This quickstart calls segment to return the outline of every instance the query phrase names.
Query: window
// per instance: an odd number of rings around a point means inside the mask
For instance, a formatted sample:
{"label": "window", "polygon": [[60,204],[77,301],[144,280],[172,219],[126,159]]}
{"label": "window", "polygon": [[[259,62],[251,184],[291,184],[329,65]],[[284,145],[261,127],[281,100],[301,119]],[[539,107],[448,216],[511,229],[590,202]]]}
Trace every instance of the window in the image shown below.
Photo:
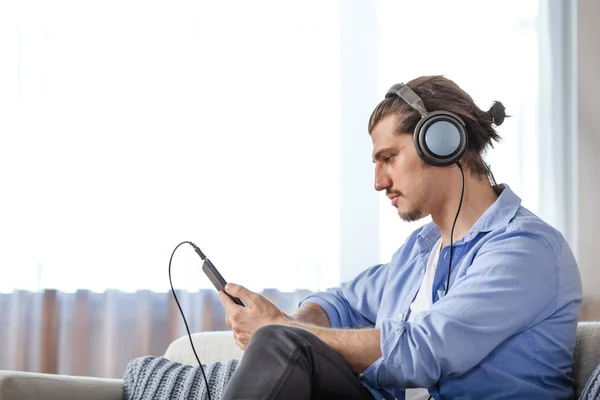
{"label": "window", "polygon": [[[339,82],[339,2],[206,2],[187,1],[174,3],[65,1],[51,3],[10,1],[0,7],[3,40],[0,49],[10,62],[0,64],[2,119],[0,123],[2,157],[3,187],[10,196],[3,196],[0,265],[12,275],[0,283],[1,290],[51,288],[72,291],[82,287],[100,291],[106,288],[168,290],[167,265],[173,247],[184,239],[196,242],[228,279],[256,288],[276,287],[282,290],[335,284],[338,280],[337,256],[339,145]],[[174,258],[174,284],[192,290],[211,285],[200,270],[200,261],[190,248],[181,248]]]}
{"label": "window", "polygon": [[[3,193],[0,211],[0,267],[3,272],[0,290],[55,288],[69,292],[77,289],[168,290],[167,265],[172,249],[184,239],[196,242],[227,278],[253,289],[325,289],[373,263],[386,262],[417,224],[401,223],[384,195],[375,195],[368,180],[339,179],[352,164],[363,177],[372,176],[366,117],[391,84],[426,74],[444,74],[462,86],[484,110],[498,98],[512,115],[499,130],[505,141],[487,156],[499,182],[508,182],[532,210],[536,211],[538,171],[537,84],[538,54],[537,1],[528,0],[490,10],[488,3],[475,1],[443,2],[380,1],[376,2],[181,1],[176,3],[63,1],[50,3],[10,1],[0,4],[0,51],[7,61],[0,63],[0,164]],[[175,254],[174,285],[191,291],[211,286],[200,270],[200,261],[188,246]],[[373,211],[372,225],[345,228],[352,212],[343,212],[348,206]],[[351,267],[342,256],[354,251],[362,254]],[[356,247],[365,239],[376,243],[375,250]],[[347,184],[365,195],[345,196]],[[347,127],[355,109],[363,113]],[[373,58],[360,52],[370,48]]]}

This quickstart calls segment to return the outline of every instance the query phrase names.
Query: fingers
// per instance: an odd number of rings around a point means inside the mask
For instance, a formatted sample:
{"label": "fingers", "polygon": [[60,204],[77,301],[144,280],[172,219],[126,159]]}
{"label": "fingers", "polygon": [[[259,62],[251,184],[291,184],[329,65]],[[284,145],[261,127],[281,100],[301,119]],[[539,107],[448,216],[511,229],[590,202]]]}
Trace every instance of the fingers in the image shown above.
{"label": "fingers", "polygon": [[234,303],[231,299],[225,292],[219,291],[218,296],[221,303],[225,309],[225,322],[227,326],[235,330],[239,321],[241,315],[241,311],[245,308]]}
{"label": "fingers", "polygon": [[234,335],[235,341],[243,350],[251,337],[251,333],[246,330],[240,329],[245,325],[240,322],[237,315],[233,317],[228,311],[225,317],[226,325],[232,329]]}
{"label": "fingers", "polygon": [[219,290],[218,295],[219,299],[224,308],[228,311],[232,311],[236,309],[243,308],[234,302],[225,292]]}
{"label": "fingers", "polygon": [[247,304],[251,307],[257,303],[263,297],[249,290],[243,286],[231,283],[228,283],[225,287],[226,292],[230,294],[231,296],[240,298],[243,302]]}
{"label": "fingers", "polygon": [[225,309],[229,309],[231,307],[231,303],[233,303],[233,302],[223,291],[219,291],[218,294],[218,296],[219,300]]}
{"label": "fingers", "polygon": [[237,345],[243,350],[245,350],[247,346],[251,336],[248,332],[238,332],[234,331],[234,338]]}
{"label": "fingers", "polygon": [[245,344],[236,339],[235,342],[238,347],[242,350],[245,350],[246,346]]}

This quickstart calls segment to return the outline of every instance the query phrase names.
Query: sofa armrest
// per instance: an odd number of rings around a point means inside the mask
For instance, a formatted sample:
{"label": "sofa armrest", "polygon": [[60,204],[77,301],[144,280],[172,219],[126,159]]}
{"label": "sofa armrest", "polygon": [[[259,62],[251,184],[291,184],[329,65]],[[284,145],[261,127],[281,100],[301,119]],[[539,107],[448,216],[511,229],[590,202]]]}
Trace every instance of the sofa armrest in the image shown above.
{"label": "sofa armrest", "polygon": [[[232,331],[218,331],[214,332],[205,332],[192,334],[192,340],[200,361],[204,364],[208,365],[215,362],[226,362],[232,359],[241,359],[243,352],[235,343]],[[163,356],[171,361],[189,365],[198,365],[187,335],[179,338],[172,342]]]}
{"label": "sofa armrest", "polygon": [[574,364],[572,374],[575,381],[575,393],[578,398],[581,394],[581,392],[592,375],[594,370],[600,363],[600,321],[587,321],[583,322],[579,322],[577,328],[576,343],[574,353]]}
{"label": "sofa armrest", "polygon": [[123,391],[123,381],[119,379],[109,379],[35,373],[11,371],[0,371],[0,400],[35,400],[39,399],[50,400],[74,400],[78,399],[95,400],[121,400]]}

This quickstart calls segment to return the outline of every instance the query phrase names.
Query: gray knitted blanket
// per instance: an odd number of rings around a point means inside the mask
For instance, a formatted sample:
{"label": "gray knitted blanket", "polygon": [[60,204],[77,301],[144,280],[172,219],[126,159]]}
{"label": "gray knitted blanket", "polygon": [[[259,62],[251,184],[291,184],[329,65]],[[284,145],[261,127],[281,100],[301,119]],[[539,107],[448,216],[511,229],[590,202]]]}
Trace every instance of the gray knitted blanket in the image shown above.
{"label": "gray knitted blanket", "polygon": [[588,380],[579,398],[581,400],[600,400],[600,365],[598,365],[592,375]]}
{"label": "gray knitted blanket", "polygon": [[[124,376],[124,383],[123,400],[146,400],[150,399],[157,400],[167,399],[184,400],[203,400],[208,399],[205,382],[200,367],[171,362],[167,358],[147,356],[132,360],[128,363]],[[209,383],[211,399],[218,400],[222,397],[223,391],[238,365],[238,360],[231,360],[226,363],[217,362],[207,366],[202,364]]]}

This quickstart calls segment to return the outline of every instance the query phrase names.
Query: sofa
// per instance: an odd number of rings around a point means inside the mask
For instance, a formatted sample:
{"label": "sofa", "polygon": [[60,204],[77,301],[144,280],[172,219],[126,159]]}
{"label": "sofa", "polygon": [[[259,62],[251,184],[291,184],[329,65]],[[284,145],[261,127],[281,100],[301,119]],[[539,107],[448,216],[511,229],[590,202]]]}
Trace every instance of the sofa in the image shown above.
{"label": "sofa", "polygon": [[[73,399],[102,400],[122,400],[123,384],[121,379],[108,379],[57,375],[10,371],[0,371],[0,400],[69,400]],[[574,357],[573,377],[575,382],[575,392],[578,397],[591,374],[600,361],[600,322],[579,322],[577,332],[577,339]],[[220,332],[207,332],[194,334],[192,338],[200,360],[204,363],[211,363],[217,361],[224,362],[233,358],[240,359],[244,354],[234,343],[231,330]],[[176,340],[169,345],[164,355],[168,360],[194,365],[198,363],[191,350],[188,337],[184,336]]]}

